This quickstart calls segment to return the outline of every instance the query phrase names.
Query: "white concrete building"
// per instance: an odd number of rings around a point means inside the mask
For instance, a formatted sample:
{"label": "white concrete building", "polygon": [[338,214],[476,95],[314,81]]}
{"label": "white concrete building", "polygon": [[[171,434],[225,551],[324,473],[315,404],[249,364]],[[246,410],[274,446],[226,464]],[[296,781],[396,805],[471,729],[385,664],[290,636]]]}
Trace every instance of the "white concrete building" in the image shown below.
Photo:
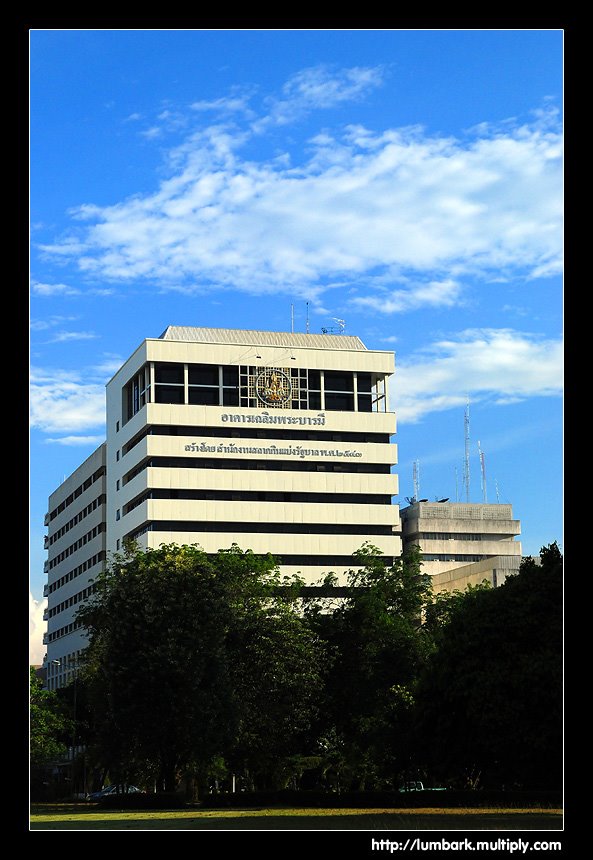
{"label": "white concrete building", "polygon": [[[401,553],[399,512],[391,497],[398,493],[397,476],[390,471],[397,461],[397,447],[390,439],[396,429],[395,414],[388,409],[388,379],[394,371],[394,353],[367,349],[356,336],[177,327],[168,327],[159,338],[146,339],[107,384],[107,442],[50,498],[50,505],[60,505],[63,493],[85,476],[87,463],[100,461],[107,474],[101,489],[106,499],[102,551],[120,551],[126,539],[133,539],[144,549],[166,543],[198,543],[208,554],[236,543],[241,549],[277,555],[283,573],[300,573],[309,584],[331,570],[344,582],[346,571],[356,564],[352,554],[367,541],[379,547],[388,563]],[[75,604],[61,609],[59,622],[52,612],[65,599],[66,582],[48,592],[51,632],[48,638],[47,663],[81,649],[81,634],[71,628]],[[50,582],[55,585],[63,567],[51,567]]]}
{"label": "white concrete building", "polygon": [[46,683],[50,690],[69,682],[75,667],[79,653],[86,645],[86,641],[74,618],[77,608],[92,592],[92,579],[103,567],[106,556],[106,447],[105,442],[50,495],[45,523],[49,530],[44,542],[49,555],[44,565],[48,578],[43,594],[49,599],[44,615],[48,625],[43,641],[48,647],[44,667],[47,671]]}
{"label": "white concrete building", "polygon": [[[435,576],[500,557],[504,559],[498,566],[506,571],[519,569],[521,558],[521,543],[515,539],[521,532],[520,521],[513,519],[511,504],[463,503],[452,503],[447,500],[440,502],[418,501],[401,510],[402,539],[404,550],[411,544],[419,546],[422,552],[423,567],[422,572]],[[482,564],[475,574],[486,571],[488,565]],[[448,581],[447,577],[440,577],[435,584]],[[461,581],[457,573],[454,578],[457,582]]]}

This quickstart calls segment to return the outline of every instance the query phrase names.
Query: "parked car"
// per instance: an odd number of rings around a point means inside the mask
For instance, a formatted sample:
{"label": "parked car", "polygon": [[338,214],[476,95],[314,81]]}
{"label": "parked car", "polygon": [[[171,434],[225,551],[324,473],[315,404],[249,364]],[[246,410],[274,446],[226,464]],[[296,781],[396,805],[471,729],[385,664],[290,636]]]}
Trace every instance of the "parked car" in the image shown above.
{"label": "parked car", "polygon": [[399,792],[406,793],[404,792],[423,791],[444,791],[447,789],[444,787],[425,787],[421,781],[408,781],[399,788]]}
{"label": "parked car", "polygon": [[[118,785],[109,785],[98,791],[88,794],[86,798],[89,801],[95,801],[100,799],[103,797],[117,793]],[[122,786],[123,790],[124,791],[119,793],[142,793],[140,789],[135,786],[129,785],[127,786]]]}

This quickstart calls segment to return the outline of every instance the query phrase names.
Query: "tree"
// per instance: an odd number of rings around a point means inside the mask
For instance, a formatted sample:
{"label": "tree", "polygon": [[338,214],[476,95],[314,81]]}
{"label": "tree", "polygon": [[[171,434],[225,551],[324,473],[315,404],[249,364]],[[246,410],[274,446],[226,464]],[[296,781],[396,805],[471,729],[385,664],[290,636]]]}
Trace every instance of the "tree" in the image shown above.
{"label": "tree", "polygon": [[392,785],[397,773],[405,771],[409,763],[408,741],[414,682],[429,652],[431,640],[422,624],[422,613],[431,593],[430,578],[421,573],[420,552],[416,547],[386,568],[378,548],[365,544],[357,554],[362,568],[348,574],[349,591],[341,604],[328,613],[320,601],[311,601],[306,613],[310,624],[326,642],[333,657],[333,668],[328,677],[323,707],[324,719],[317,724],[320,737],[335,761],[342,757],[342,785],[349,780],[360,788],[370,785]]}
{"label": "tree", "polygon": [[555,788],[561,784],[562,727],[562,557],[556,543],[541,549],[541,566],[530,560],[523,561],[518,574],[509,578],[497,589],[474,588],[446,599],[442,599],[438,615],[442,623],[435,626],[436,648],[419,683],[417,715],[418,746],[432,770],[442,778],[464,785]]}
{"label": "tree", "polygon": [[62,708],[55,692],[43,689],[41,681],[37,676],[34,667],[30,666],[30,757],[32,766],[41,766],[53,760],[63,758],[67,752],[67,747],[65,741],[71,729],[71,723],[67,715]]}
{"label": "tree", "polygon": [[315,675],[316,653],[312,636],[305,629],[290,602],[277,596],[281,581],[274,558],[241,551],[236,545],[211,557],[195,546],[171,545],[142,552],[133,547],[118,557],[98,579],[95,597],[78,615],[89,633],[89,646],[85,653],[86,673],[96,721],[96,745],[114,781],[129,782],[131,775],[140,773],[172,791],[182,770],[188,770],[203,778],[212,763],[241,750],[245,759],[266,748],[269,756],[278,755],[281,735],[289,747],[292,732],[305,724],[315,688],[306,685]]}
{"label": "tree", "polygon": [[229,757],[234,768],[248,772],[261,788],[281,788],[294,770],[295,757],[299,757],[306,732],[315,716],[323,684],[324,653],[321,642],[296,610],[294,598],[285,597],[250,609],[230,633],[229,646],[234,658],[234,688],[241,703],[237,741]]}

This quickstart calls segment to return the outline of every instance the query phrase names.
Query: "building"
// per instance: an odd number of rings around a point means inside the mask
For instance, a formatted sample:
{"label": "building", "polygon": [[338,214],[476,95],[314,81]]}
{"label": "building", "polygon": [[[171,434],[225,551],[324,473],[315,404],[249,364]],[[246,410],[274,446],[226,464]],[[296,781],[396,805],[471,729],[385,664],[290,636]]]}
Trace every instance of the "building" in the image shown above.
{"label": "building", "polygon": [[106,558],[106,447],[105,442],[51,494],[45,521],[48,531],[44,542],[49,555],[44,566],[49,579],[43,591],[49,602],[43,618],[49,623],[43,641],[47,646],[45,665],[48,689],[53,689],[68,682],[74,672],[79,653],[86,646],[86,641],[74,618],[75,613],[80,603],[92,593],[94,576],[101,570]]}
{"label": "building", "polygon": [[438,590],[462,589],[468,584],[474,584],[488,578],[494,586],[499,585],[510,572],[517,572],[521,562],[521,543],[515,539],[521,532],[520,521],[513,519],[511,504],[463,503],[452,503],[447,500],[432,502],[420,500],[401,510],[402,539],[404,550],[412,544],[419,546],[422,552],[423,572],[433,576],[433,587]]}
{"label": "building", "polygon": [[[395,414],[389,409],[388,380],[394,370],[394,352],[367,349],[357,336],[233,330],[169,326],[159,338],[146,339],[107,384],[107,441],[50,498],[48,549],[48,665],[56,665],[56,682],[61,683],[62,665],[85,645],[73,618],[77,603],[91,593],[89,580],[106,556],[122,549],[127,538],[136,541],[141,548],[155,548],[163,543],[197,543],[209,554],[237,543],[240,548],[278,556],[283,574],[299,573],[310,585],[332,570],[343,583],[346,571],[356,564],[353,554],[367,541],[379,547],[388,565],[401,553],[399,510],[391,499],[398,492],[397,477],[390,471],[397,461],[397,449],[391,438],[396,429]],[[77,520],[81,512],[96,500],[98,507]],[[71,519],[74,532],[62,531]]]}

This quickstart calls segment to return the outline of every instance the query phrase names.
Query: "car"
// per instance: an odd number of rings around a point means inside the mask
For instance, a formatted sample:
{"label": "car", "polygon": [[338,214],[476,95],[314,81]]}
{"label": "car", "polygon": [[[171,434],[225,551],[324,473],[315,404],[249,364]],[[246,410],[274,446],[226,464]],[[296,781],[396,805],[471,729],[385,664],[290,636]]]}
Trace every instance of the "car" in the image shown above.
{"label": "car", "polygon": [[[87,801],[95,801],[110,795],[117,794],[118,786],[116,785],[108,785],[97,791],[87,795]],[[133,793],[142,793],[141,789],[135,786],[130,785],[121,787],[123,790],[119,792],[128,794]]]}

